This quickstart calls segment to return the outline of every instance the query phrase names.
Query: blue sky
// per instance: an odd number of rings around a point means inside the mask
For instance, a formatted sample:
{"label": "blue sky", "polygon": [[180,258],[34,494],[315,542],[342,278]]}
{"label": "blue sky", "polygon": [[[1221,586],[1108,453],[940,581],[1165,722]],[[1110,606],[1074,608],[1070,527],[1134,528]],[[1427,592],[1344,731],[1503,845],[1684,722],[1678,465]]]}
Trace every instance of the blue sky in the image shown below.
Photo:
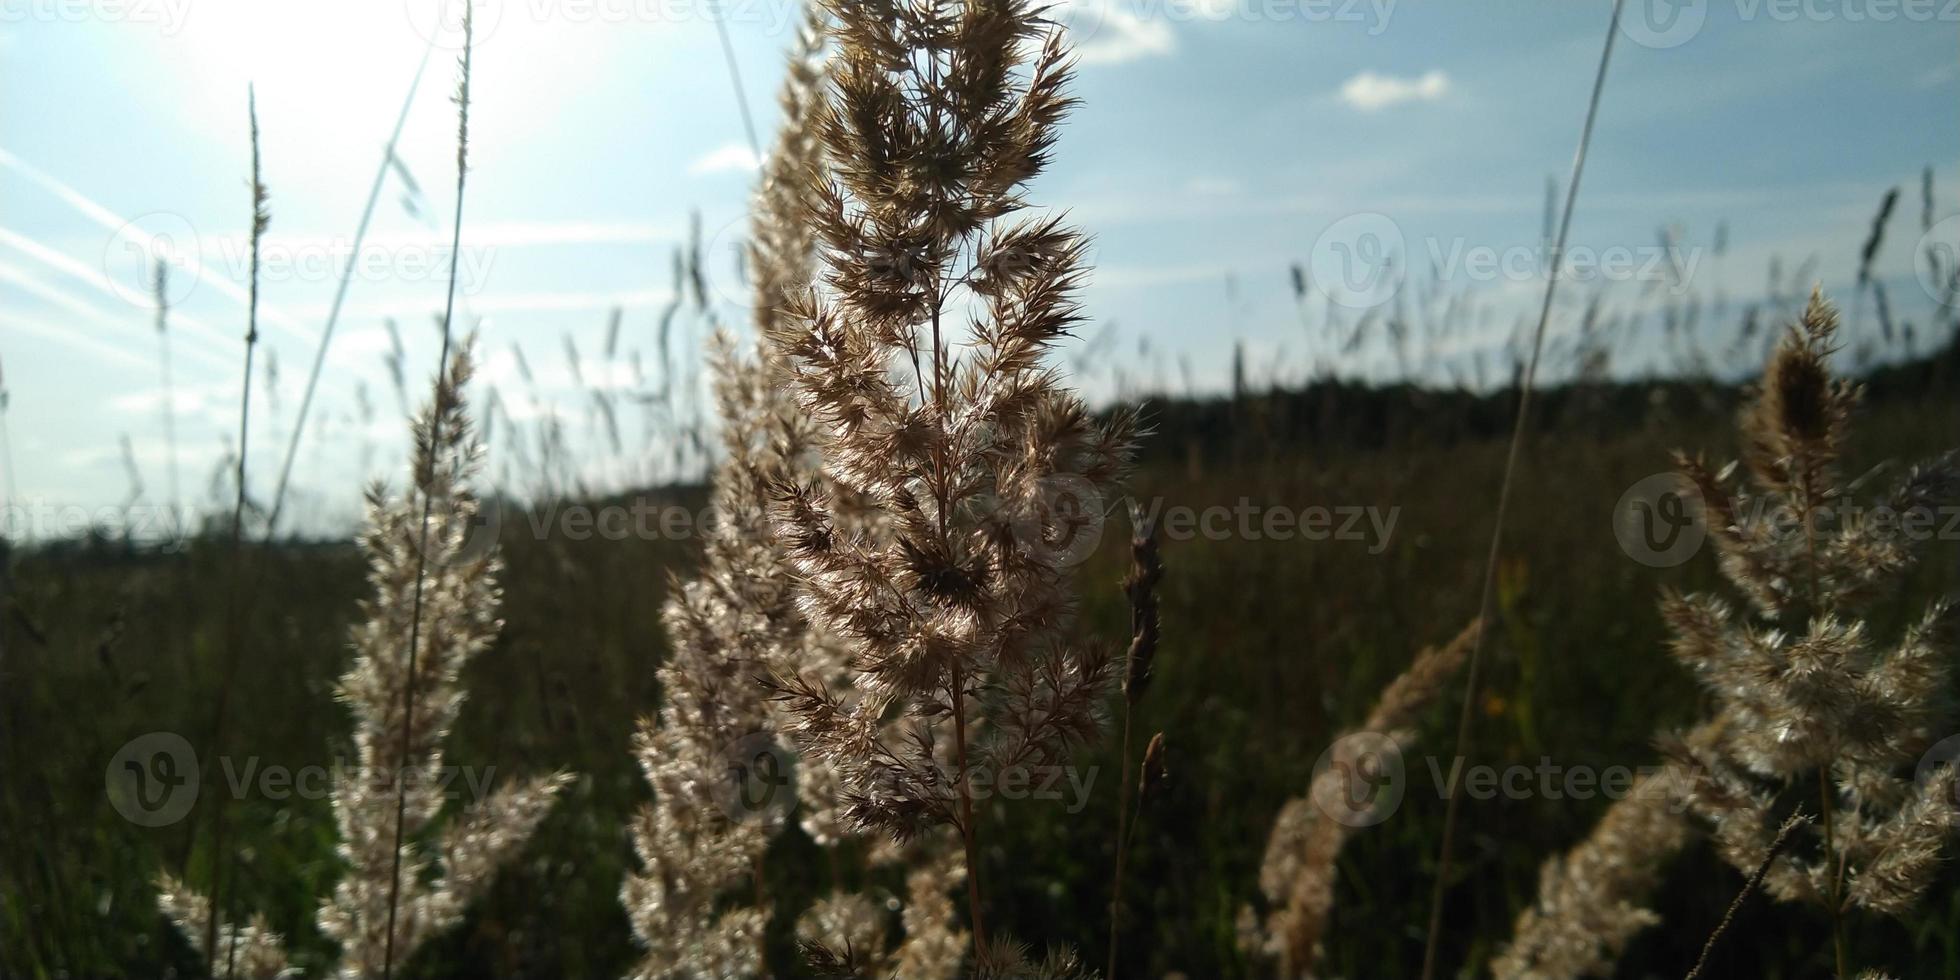
{"label": "blue sky", "polygon": [[[256,84],[272,219],[260,350],[278,372],[258,376],[249,479],[255,497],[269,495],[329,300],[387,135],[431,34],[437,43],[398,152],[420,195],[391,174],[349,294],[296,473],[295,514],[315,528],[346,524],[364,477],[397,475],[406,438],[387,364],[394,319],[413,396],[433,371],[453,194],[455,34],[439,24],[439,0],[5,0],[0,3],[0,356],[9,397],[11,523],[44,533],[54,511],[98,513],[132,497],[122,443],[127,437],[146,505],[171,500],[152,306],[142,269],[158,234],[176,247],[170,300],[180,498],[197,504],[236,432],[248,215],[246,85]],[[1096,241],[1085,385],[1098,399],[1150,387],[1219,391],[1241,342],[1255,382],[1298,380],[1315,367],[1383,378],[1397,363],[1380,333],[1349,354],[1329,340],[1328,309],[1351,326],[1371,299],[1463,295],[1471,308],[1422,367],[1434,379],[1502,376],[1500,349],[1544,285],[1528,268],[1540,245],[1547,177],[1565,178],[1604,32],[1608,3],[1320,3],[1315,0],[1081,0],[1067,11],[1082,62],[1076,91],[1083,101],[1034,200],[1066,210]],[[674,460],[659,431],[649,440],[629,395],[660,386],[655,323],[670,294],[670,259],[697,214],[722,317],[744,322],[733,261],[754,169],[714,27],[701,0],[505,0],[481,7],[459,302],[482,325],[484,386],[505,407],[490,476],[518,489],[535,483],[534,461],[507,448],[511,426],[561,418],[582,480],[604,488],[660,477]],[[1715,332],[1763,290],[1772,257],[1788,272],[1805,263],[1873,331],[1851,298],[1858,249],[1885,189],[1903,190],[1878,270],[1901,316],[1924,318],[1930,299],[1915,278],[1922,167],[1935,167],[1935,220],[1960,212],[1960,62],[1951,10],[1883,0],[1725,0],[1665,6],[1634,0],[1617,48],[1571,234],[1573,251],[1624,262],[1608,279],[1563,286],[1553,350],[1593,295],[1629,313],[1695,299]],[[737,63],[765,143],[774,125],[774,92],[797,13],[790,0],[722,0]],[[1628,329],[1613,363],[1622,374],[1651,369],[1664,345],[1652,326]],[[1335,281],[1384,253],[1413,273],[1361,295]],[[615,392],[623,436],[617,453],[591,408],[590,389]],[[670,341],[677,359],[699,347],[701,322],[685,316]],[[1295,262],[1310,273],[1307,303],[1297,304],[1288,274]],[[605,355],[612,309],[622,311],[611,358]],[[1929,235],[1950,244],[1960,222]]]}

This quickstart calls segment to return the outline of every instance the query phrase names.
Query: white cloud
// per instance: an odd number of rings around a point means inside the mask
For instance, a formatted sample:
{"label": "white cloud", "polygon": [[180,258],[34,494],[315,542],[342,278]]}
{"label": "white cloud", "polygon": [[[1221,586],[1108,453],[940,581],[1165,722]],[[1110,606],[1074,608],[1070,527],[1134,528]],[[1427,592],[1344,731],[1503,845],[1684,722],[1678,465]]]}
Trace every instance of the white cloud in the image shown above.
{"label": "white cloud", "polygon": [[698,158],[689,165],[688,174],[698,176],[734,172],[746,173],[758,170],[759,162],[751,149],[741,144],[731,143],[718,148]]}
{"label": "white cloud", "polygon": [[1350,107],[1363,112],[1371,112],[1412,101],[1436,101],[1450,91],[1449,77],[1440,69],[1433,69],[1418,77],[1412,78],[1387,75],[1365,70],[1344,82],[1339,91],[1339,98]]}
{"label": "white cloud", "polygon": [[1116,64],[1169,53],[1175,49],[1175,38],[1170,25],[1160,18],[1147,18],[1118,4],[1118,0],[1076,0],[1068,4],[1067,20],[1073,44],[1072,53],[1080,64]]}
{"label": "white cloud", "polygon": [[[237,386],[233,383],[214,383],[199,385],[175,385],[168,399],[171,404],[173,413],[178,416],[195,416],[205,413],[209,406],[216,404],[228,406],[234,413],[237,406],[230,404],[237,396]],[[160,412],[166,400],[165,394],[161,388],[142,388],[110,398],[109,405],[118,412],[150,418]]]}

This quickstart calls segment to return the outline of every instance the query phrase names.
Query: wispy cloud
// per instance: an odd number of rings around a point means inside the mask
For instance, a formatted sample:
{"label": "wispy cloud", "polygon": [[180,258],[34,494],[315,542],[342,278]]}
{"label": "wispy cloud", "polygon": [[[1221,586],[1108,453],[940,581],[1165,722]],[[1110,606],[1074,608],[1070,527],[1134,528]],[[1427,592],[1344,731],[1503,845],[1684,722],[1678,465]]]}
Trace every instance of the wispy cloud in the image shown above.
{"label": "wispy cloud", "polygon": [[697,176],[736,172],[741,173],[753,172],[760,166],[752,149],[740,144],[732,143],[718,148],[694,160],[688,167],[688,174]]}
{"label": "wispy cloud", "polygon": [[[104,294],[119,299],[115,314],[97,309],[77,306],[78,301],[61,293],[19,267],[0,262],[0,282],[9,282],[41,298],[73,312],[120,322],[131,312],[123,306],[126,302],[112,282],[98,270],[12,230],[0,226],[0,246],[10,247]],[[174,310],[169,320],[173,328],[186,328],[217,350],[228,351],[236,338],[225,334],[196,318]],[[150,312],[145,307],[138,313],[139,321],[148,326]],[[228,355],[220,360],[228,365],[234,362]],[[196,349],[197,356],[206,356],[207,352]]]}
{"label": "wispy cloud", "polygon": [[1119,4],[1118,0],[1076,0],[1070,4],[1067,18],[1073,44],[1072,53],[1080,64],[1118,64],[1148,57],[1167,55],[1175,49],[1175,37],[1170,25],[1161,19],[1147,18]]}
{"label": "wispy cloud", "polygon": [[[86,332],[100,338],[114,337],[121,345],[131,345],[140,342],[143,321],[96,306],[48,283],[25,268],[6,262],[0,262],[0,286],[27,294],[58,310],[70,330],[78,334]],[[191,346],[183,349],[189,354],[215,367],[229,367],[230,361],[201,346]]]}
{"label": "wispy cloud", "polygon": [[[40,170],[4,149],[0,149],[0,167],[16,172],[102,227],[118,234],[131,234],[134,240],[150,246],[146,251],[154,253],[158,249],[147,233],[130,220],[123,218],[73,187]],[[185,274],[210,283],[214,289],[241,304],[248,302],[247,289],[220,276],[204,276],[205,270],[195,255],[179,254],[178,258]],[[314,329],[297,322],[282,311],[261,302],[259,309],[261,320],[302,341],[312,344],[319,336]]]}
{"label": "wispy cloud", "polygon": [[0,324],[9,330],[34,335],[46,340],[141,371],[149,371],[153,366],[144,359],[129,353],[120,346],[102,341],[76,330],[71,322],[56,323],[29,318],[10,313],[0,313]]}
{"label": "wispy cloud", "polygon": [[1372,112],[1409,102],[1438,100],[1450,92],[1449,76],[1439,69],[1433,69],[1417,77],[1399,77],[1365,70],[1353,76],[1343,83],[1339,91],[1340,100],[1353,109],[1364,112]]}

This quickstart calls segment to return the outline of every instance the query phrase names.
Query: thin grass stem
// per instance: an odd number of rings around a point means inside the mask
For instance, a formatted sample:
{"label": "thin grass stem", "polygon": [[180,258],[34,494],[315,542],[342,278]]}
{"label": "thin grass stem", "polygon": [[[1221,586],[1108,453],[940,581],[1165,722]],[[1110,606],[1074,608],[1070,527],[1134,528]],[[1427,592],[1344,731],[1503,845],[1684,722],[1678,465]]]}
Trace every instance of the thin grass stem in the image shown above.
{"label": "thin grass stem", "polygon": [[[241,640],[242,597],[243,517],[248,500],[247,470],[253,366],[258,336],[256,321],[259,298],[261,242],[269,221],[266,190],[261,176],[261,157],[254,88],[248,86],[248,111],[252,161],[253,216],[250,241],[248,316],[240,403],[234,503],[230,529],[230,582],[227,592],[226,645],[213,726],[212,755],[222,750]],[[211,914],[208,918],[205,946],[207,972],[215,976],[218,926],[228,875],[226,800],[221,794],[214,812],[213,843],[211,854]],[[232,958],[227,956],[227,976],[231,972]]]}
{"label": "thin grass stem", "polygon": [[[1534,380],[1542,354],[1548,321],[1561,273],[1565,246],[1616,36],[1624,0],[1614,2],[1567,187],[1528,363],[1520,382],[1519,402],[1501,480],[1493,528],[1482,580],[1479,614],[1484,623],[1493,622],[1494,585],[1502,544],[1502,535],[1532,398]],[[1446,816],[1433,887],[1421,978],[1429,980],[1434,976],[1442,923],[1442,907],[1449,876],[1460,801],[1457,784],[1453,780],[1446,788]],[[1468,743],[1482,652],[1488,630],[1480,630],[1472,643],[1455,737],[1454,758],[1463,759]]]}
{"label": "thin grass stem", "polygon": [[[418,536],[417,565],[406,661],[406,680],[398,771],[395,775],[396,805],[387,928],[384,942],[383,979],[391,979],[396,947],[396,931],[402,884],[402,854],[406,808],[406,775],[417,696],[417,660],[426,580],[429,525],[433,499],[428,487],[422,487],[423,503]],[[473,34],[473,4],[465,3],[463,20],[464,42],[455,101],[459,111],[456,193],[448,285],[443,319],[436,391],[444,391],[443,378],[449,367],[461,227],[467,171],[469,91]],[[442,412],[439,407],[431,413],[427,439],[428,455],[433,461],[440,438]]]}

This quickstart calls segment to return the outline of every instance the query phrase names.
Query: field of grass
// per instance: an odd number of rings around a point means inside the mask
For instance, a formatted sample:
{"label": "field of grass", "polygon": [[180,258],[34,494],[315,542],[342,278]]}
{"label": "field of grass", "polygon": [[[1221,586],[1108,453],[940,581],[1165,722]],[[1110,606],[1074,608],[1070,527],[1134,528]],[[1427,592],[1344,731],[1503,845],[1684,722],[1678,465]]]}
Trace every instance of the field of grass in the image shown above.
{"label": "field of grass", "polygon": [[[1170,745],[1170,789],[1143,813],[1132,858],[1122,973],[1133,976],[1256,976],[1237,948],[1235,918],[1257,895],[1258,865],[1278,805],[1303,791],[1318,756],[1423,645],[1444,641],[1474,614],[1511,401],[1407,392],[1311,392],[1152,407],[1160,430],[1132,487],[1142,507],[1370,508],[1397,516],[1385,540],[1251,540],[1239,531],[1164,540],[1163,646],[1136,724]],[[251,548],[243,558],[240,664],[223,692],[231,553],[219,535],[160,553],[102,539],[9,556],[0,631],[0,976],[198,976],[202,963],[156,910],[151,879],[161,869],[206,869],[209,835],[193,835],[232,773],[249,766],[323,766],[352,755],[346,711],[332,697],[364,587],[359,553],[341,542]],[[627,750],[636,719],[655,710],[665,640],[658,615],[669,577],[694,562],[693,542],[543,535],[516,514],[501,522],[507,624],[498,643],[467,668],[468,697],[447,760],[513,777],[565,767],[581,775],[527,850],[455,931],[418,952],[404,976],[620,976],[636,956],[616,893],[630,854],[624,826],[648,791]],[[1630,560],[1614,541],[1611,512],[1625,488],[1665,469],[1676,445],[1733,453],[1733,390],[1676,384],[1552,392],[1527,440],[1499,581],[1500,622],[1484,668],[1468,763],[1639,766],[1657,761],[1652,736],[1699,715],[1697,687],[1664,653],[1658,590],[1716,586],[1712,553],[1667,570]],[[1075,945],[1101,960],[1117,801],[1115,748],[1108,743],[1075,760],[1096,782],[1083,810],[1035,800],[983,809],[988,919],[1026,939]],[[1408,796],[1391,818],[1356,835],[1343,854],[1327,964],[1333,976],[1412,976],[1420,962],[1443,805],[1430,778],[1430,752],[1446,770],[1456,699],[1435,706],[1407,760]],[[1536,889],[1538,863],[1584,836],[1604,803],[1530,796],[1466,802],[1446,905],[1443,961],[1476,974]],[[310,969],[329,962],[332,949],[311,927],[314,905],[336,878],[333,819],[325,798],[274,799],[253,788],[231,803],[238,907],[263,911]],[[1855,432],[1849,470],[1950,447],[1960,429],[1960,361],[1953,352],[1883,377]],[[1620,965],[1623,977],[1683,975],[1742,879],[1699,843],[1673,863],[1659,904],[1669,921],[1639,938]],[[184,734],[206,762],[206,783],[191,816],[166,827],[138,827],[110,807],[103,770],[128,739],[158,731]],[[1854,919],[1853,960],[1906,978],[1960,975],[1960,876],[1949,873],[1910,920]],[[1759,901],[1747,905],[1711,969],[1719,976],[1806,977],[1828,969],[1822,913]],[[860,880],[793,829],[774,842],[760,887],[779,908],[771,972],[798,976],[788,922],[831,887],[898,888],[899,880]],[[1118,508],[1083,570],[1082,638],[1116,647],[1127,640],[1125,523]],[[1944,540],[1875,624],[1887,630],[1936,593],[1960,590],[1960,546]],[[233,711],[223,745],[211,745],[212,706],[226,696]],[[660,502],[702,507],[699,489],[654,492]]]}

